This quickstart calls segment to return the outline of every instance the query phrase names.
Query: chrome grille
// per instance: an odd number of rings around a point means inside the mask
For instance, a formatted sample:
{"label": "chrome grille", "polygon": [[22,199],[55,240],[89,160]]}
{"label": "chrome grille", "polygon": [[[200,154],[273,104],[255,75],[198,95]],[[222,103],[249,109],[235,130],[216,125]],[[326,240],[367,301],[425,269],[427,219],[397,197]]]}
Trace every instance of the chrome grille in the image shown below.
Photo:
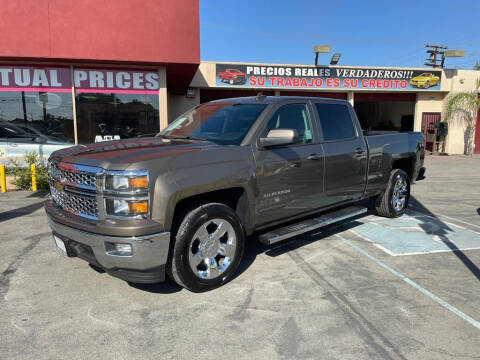
{"label": "chrome grille", "polygon": [[52,199],[59,207],[67,211],[84,217],[98,219],[98,207],[97,200],[95,196],[85,196],[68,192],[64,190],[57,190],[54,184],[50,184],[50,191]]}
{"label": "chrome grille", "polygon": [[81,187],[85,187],[93,189],[96,189],[97,179],[95,174],[81,171],[71,171],[60,169],[54,161],[50,161],[48,165],[48,171],[49,177],[53,180],[59,181],[63,183],[67,183]]}

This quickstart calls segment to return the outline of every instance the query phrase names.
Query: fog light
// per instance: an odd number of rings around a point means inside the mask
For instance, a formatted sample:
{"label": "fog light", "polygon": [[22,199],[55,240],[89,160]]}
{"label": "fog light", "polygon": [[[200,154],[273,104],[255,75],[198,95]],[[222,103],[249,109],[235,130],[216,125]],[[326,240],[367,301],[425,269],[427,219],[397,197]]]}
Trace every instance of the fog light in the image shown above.
{"label": "fog light", "polygon": [[107,255],[116,256],[126,256],[124,257],[132,256],[133,253],[131,244],[113,243],[106,242],[105,244],[106,250]]}

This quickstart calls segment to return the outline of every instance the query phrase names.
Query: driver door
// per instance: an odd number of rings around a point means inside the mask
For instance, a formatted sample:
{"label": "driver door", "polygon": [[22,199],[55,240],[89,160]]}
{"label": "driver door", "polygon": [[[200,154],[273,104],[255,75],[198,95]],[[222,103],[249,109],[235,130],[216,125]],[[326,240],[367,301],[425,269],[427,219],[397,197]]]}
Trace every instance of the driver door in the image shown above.
{"label": "driver door", "polygon": [[288,145],[265,148],[261,148],[257,145],[255,149],[256,173],[258,187],[256,221],[257,225],[263,225],[313,211],[317,208],[323,191],[323,169],[324,165],[323,148],[318,142],[318,134],[313,119],[311,105],[307,102],[300,101],[281,105],[273,110],[273,115],[267,119],[266,124],[258,136],[265,137],[270,129],[292,129],[298,132],[298,142]]}

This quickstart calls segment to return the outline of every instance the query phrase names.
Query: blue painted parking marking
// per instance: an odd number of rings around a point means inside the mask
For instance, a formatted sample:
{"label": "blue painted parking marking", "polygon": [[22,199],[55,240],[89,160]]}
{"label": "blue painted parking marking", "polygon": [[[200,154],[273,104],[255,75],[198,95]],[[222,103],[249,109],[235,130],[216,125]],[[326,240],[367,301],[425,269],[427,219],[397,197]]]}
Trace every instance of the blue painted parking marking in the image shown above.
{"label": "blue painted parking marking", "polygon": [[438,252],[465,250],[480,249],[480,233],[449,222],[446,222],[432,216],[420,214],[416,211],[415,214],[406,214],[399,218],[392,219],[379,217],[371,215],[358,220],[361,224],[351,230],[361,237],[371,242],[376,246],[393,256],[422,254]]}

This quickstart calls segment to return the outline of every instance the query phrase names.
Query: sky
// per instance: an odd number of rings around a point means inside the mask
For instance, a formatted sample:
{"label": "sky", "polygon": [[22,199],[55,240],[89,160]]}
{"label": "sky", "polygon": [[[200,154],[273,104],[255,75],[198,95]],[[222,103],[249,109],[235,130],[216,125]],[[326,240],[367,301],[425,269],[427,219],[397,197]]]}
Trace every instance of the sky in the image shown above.
{"label": "sky", "polygon": [[480,58],[480,0],[395,0],[315,0],[255,0],[200,0],[200,44],[202,61],[249,62],[297,64],[314,64],[313,45],[331,45],[331,54],[319,54],[319,64],[328,64],[333,53],[338,52],[342,54],[338,65],[393,66],[424,67],[426,56],[425,43],[446,45],[450,49],[464,49],[467,55],[462,58],[446,58],[445,67],[470,69]]}

